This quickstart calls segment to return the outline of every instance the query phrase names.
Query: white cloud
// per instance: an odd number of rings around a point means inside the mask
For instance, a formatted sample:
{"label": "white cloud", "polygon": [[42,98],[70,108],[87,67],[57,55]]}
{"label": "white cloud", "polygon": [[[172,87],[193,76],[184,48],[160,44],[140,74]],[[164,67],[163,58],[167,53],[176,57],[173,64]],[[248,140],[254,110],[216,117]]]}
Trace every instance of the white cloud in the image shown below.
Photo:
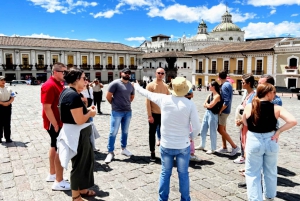
{"label": "white cloud", "polygon": [[88,41],[99,41],[97,39],[91,38],[89,39],[85,39]]}
{"label": "white cloud", "polygon": [[135,41],[142,42],[146,40],[145,37],[128,37],[130,38],[125,38],[125,40],[130,41]]}
{"label": "white cloud", "polygon": [[[38,38],[42,38],[57,39],[64,39],[73,40],[75,39],[65,38],[60,37],[52,36],[45,34],[41,33],[39,34],[33,33],[35,34],[27,35],[20,35],[14,34],[10,36],[13,37],[23,37]],[[0,36],[5,36],[4,34],[2,35],[0,33]]]}
{"label": "white cloud", "polygon": [[288,22],[289,21],[284,21],[278,24],[274,24],[273,22],[264,23],[266,22],[253,23],[249,23],[247,27],[244,27],[241,29],[245,31],[245,38],[250,38],[269,37],[273,37],[286,36],[290,34],[296,37],[300,37],[300,23]]}
{"label": "white cloud", "polygon": [[[93,7],[98,5],[98,3],[96,2],[79,1],[73,2],[73,0],[65,0],[67,1],[59,0],[27,0],[33,3],[34,5],[39,6],[45,9],[46,9],[47,12],[52,13],[57,12],[55,11],[61,12],[65,14],[69,13],[69,12],[74,13],[74,11],[72,12],[71,11],[77,7],[88,7],[92,6]],[[83,9],[77,9],[77,11],[82,12],[85,10]]]}
{"label": "white cloud", "polygon": [[295,17],[299,15],[297,12],[296,14],[292,14],[291,17]]}
{"label": "white cloud", "polygon": [[[211,23],[216,23],[221,21],[221,17],[224,13],[226,9],[226,5],[222,3],[219,4],[210,8],[209,8],[205,6],[193,7],[189,7],[185,5],[177,4],[176,4],[160,9],[156,7],[151,8],[147,14],[151,17],[162,17],[167,20],[175,20],[179,22],[191,23],[192,22],[198,22],[202,19]],[[253,19],[256,15],[257,14],[251,13],[247,13],[241,14],[238,10],[236,11],[230,11],[233,9],[228,8],[228,9],[232,15],[234,20],[234,22],[243,22],[247,20],[248,19]]]}
{"label": "white cloud", "polygon": [[247,3],[248,4],[255,6],[274,6],[289,5],[293,5],[295,4],[300,5],[300,0],[248,0]]}
{"label": "white cloud", "polygon": [[161,0],[120,0],[120,3],[117,4],[115,8],[116,9],[112,9],[105,11],[101,11],[97,13],[90,13],[94,18],[98,18],[102,17],[107,18],[111,18],[116,14],[122,14],[121,10],[120,12],[121,7],[128,6],[129,6],[129,10],[134,10],[138,8],[136,7],[145,7],[149,8],[161,6],[165,6],[161,3]]}
{"label": "white cloud", "polygon": [[276,13],[276,9],[274,9],[270,11],[270,15],[272,15]]}

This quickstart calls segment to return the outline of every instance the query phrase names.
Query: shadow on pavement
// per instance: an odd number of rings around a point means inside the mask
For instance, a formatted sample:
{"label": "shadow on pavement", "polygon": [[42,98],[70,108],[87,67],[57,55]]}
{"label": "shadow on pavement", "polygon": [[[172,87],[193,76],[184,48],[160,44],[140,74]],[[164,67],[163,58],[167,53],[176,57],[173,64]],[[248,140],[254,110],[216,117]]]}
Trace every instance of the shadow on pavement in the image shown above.
{"label": "shadow on pavement", "polygon": [[277,191],[277,196],[275,197],[282,199],[282,200],[291,201],[299,201],[300,199],[300,195],[298,194],[291,193],[285,192],[281,192]]}
{"label": "shadow on pavement", "polygon": [[27,144],[31,142],[26,142],[14,141],[10,143],[6,143],[5,141],[1,143],[2,146],[11,147],[27,147]]}
{"label": "shadow on pavement", "polygon": [[296,176],[296,173],[293,172],[285,168],[281,167],[278,166],[278,173],[279,175],[288,176]]}
{"label": "shadow on pavement", "polygon": [[298,183],[296,183],[288,179],[280,177],[278,177],[277,184],[278,186],[291,187],[299,186],[300,184]]}

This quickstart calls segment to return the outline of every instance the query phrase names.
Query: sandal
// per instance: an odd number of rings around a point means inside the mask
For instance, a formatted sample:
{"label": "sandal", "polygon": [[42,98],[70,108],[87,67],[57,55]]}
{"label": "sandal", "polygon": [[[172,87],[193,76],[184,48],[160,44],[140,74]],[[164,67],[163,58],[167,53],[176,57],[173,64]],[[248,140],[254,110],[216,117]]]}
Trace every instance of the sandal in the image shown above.
{"label": "sandal", "polygon": [[74,201],[79,198],[81,198],[81,200],[79,201],[89,201],[81,197],[81,194],[77,195],[79,196],[73,197],[72,196],[72,201]]}
{"label": "sandal", "polygon": [[92,190],[87,189],[86,193],[81,193],[79,194],[83,197],[92,197],[96,196],[96,192]]}

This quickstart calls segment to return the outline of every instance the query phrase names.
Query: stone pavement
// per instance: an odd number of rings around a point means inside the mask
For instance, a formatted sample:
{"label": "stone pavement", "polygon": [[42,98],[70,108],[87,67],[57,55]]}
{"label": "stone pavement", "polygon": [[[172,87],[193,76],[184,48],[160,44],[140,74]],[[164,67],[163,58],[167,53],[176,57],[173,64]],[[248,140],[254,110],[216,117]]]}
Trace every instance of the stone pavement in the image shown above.
{"label": "stone pavement", "polygon": [[[12,86],[18,94],[13,106],[12,125],[12,138],[14,142],[10,144],[0,143],[0,200],[10,201],[25,200],[45,201],[52,200],[62,201],[71,199],[71,192],[51,191],[51,184],[45,181],[48,171],[48,153],[50,139],[47,132],[43,129],[41,114],[40,93],[40,86]],[[128,158],[119,154],[120,150],[119,133],[116,141],[115,160],[107,166],[104,162],[107,151],[106,147],[109,130],[110,106],[107,102],[102,103],[104,115],[97,115],[94,120],[101,137],[96,142],[100,150],[95,155],[95,185],[93,189],[97,192],[98,196],[89,200],[121,201],[126,200],[135,201],[142,200],[157,201],[160,168],[160,159],[156,162],[150,162],[148,143],[148,126],[145,105],[145,100],[141,95],[137,94],[132,104],[133,114],[129,131],[128,148],[135,156]],[[245,181],[238,171],[243,165],[234,164],[232,160],[236,158],[225,155],[208,155],[201,151],[195,152],[203,161],[189,163],[191,197],[193,201],[224,200],[246,200],[246,190],[237,187],[238,182]],[[280,139],[280,148],[278,170],[278,191],[276,200],[300,200],[300,153],[299,134],[300,129],[298,125],[291,130],[283,133]],[[283,96],[283,103],[286,109],[294,114],[300,124],[300,103],[295,96],[291,98]],[[180,200],[177,172],[174,168],[171,180],[170,200]],[[195,91],[193,100],[197,105],[201,121],[205,110],[202,105],[209,92]],[[228,122],[228,131],[236,143],[240,142],[238,131],[234,124],[234,115],[230,114]],[[234,112],[236,107],[241,101],[241,96],[234,95],[232,110]],[[71,166],[64,175],[69,178]],[[221,139],[218,135],[218,147],[221,143]],[[199,137],[197,137],[195,145],[199,144]],[[157,147],[156,156],[160,155]],[[211,144],[207,141],[207,148]],[[104,90],[106,95],[107,85]]]}

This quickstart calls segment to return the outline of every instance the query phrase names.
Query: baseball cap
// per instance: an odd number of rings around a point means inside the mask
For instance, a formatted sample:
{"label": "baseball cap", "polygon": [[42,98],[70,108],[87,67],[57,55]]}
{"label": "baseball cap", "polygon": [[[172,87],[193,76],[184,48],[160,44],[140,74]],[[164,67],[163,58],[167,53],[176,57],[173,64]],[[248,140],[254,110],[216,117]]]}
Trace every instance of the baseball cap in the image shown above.
{"label": "baseball cap", "polygon": [[5,80],[5,77],[4,76],[0,76],[0,80]]}
{"label": "baseball cap", "polygon": [[128,68],[124,68],[124,70],[123,68],[121,72],[125,73],[126,72],[132,73],[130,72],[132,71]]}

